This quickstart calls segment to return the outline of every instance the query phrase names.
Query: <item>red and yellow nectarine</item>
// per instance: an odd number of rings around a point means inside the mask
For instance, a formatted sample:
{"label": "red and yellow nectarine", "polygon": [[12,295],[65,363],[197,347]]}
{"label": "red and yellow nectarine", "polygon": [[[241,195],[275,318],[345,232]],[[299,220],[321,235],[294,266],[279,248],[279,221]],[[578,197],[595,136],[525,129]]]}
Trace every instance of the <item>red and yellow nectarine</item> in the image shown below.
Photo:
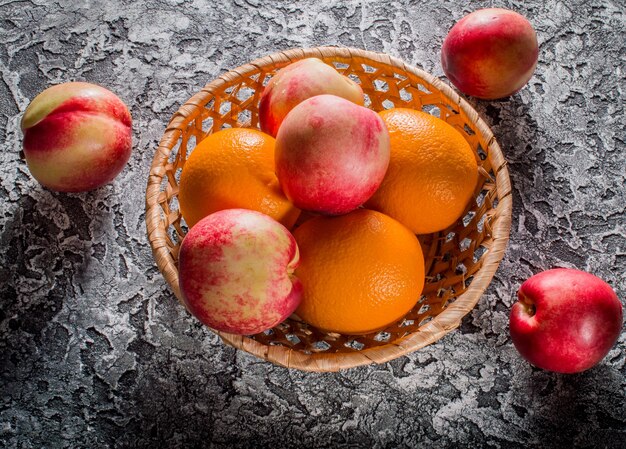
{"label": "red and yellow nectarine", "polygon": [[385,175],[390,160],[390,143],[389,134],[380,116],[370,109],[333,95],[320,95],[305,100],[293,109],[286,117],[277,136],[275,154],[277,177],[286,196],[297,208],[333,215],[346,213],[356,208],[369,199],[380,185]]}
{"label": "red and yellow nectarine", "polygon": [[533,74],[538,60],[538,45],[535,31],[527,19],[514,11],[498,8],[489,8],[476,11],[466,16],[454,25],[444,40],[441,56],[442,66],[447,77],[463,93],[483,99],[497,99],[509,96],[517,92],[526,84]]}
{"label": "red and yellow nectarine", "polygon": [[112,92],[100,86],[82,82],[69,82],[48,88],[35,97],[25,111],[21,123],[24,136],[23,146],[25,158],[30,171],[34,178],[49,189],[66,192],[86,191],[97,188],[112,181],[124,167],[131,154],[131,115],[125,104]]}

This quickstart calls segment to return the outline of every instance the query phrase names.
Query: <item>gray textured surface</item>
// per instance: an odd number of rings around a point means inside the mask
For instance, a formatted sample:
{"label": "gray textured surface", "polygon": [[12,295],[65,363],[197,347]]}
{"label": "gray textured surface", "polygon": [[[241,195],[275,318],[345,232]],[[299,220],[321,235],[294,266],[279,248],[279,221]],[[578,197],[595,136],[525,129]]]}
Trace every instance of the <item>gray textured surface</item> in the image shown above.
{"label": "gray textured surface", "polygon": [[[531,274],[558,265],[588,270],[609,281],[623,301],[626,296],[624,76],[626,72],[626,15],[624,1],[471,2],[399,1],[296,2],[230,1],[223,2],[193,1],[0,1],[0,140],[4,142],[0,160],[0,447],[22,447],[285,447],[626,447],[625,334],[601,365],[581,375],[565,376],[533,369],[518,356],[508,336],[508,312],[518,285]],[[510,247],[492,284],[461,329],[417,353],[381,366],[359,368],[337,374],[304,374],[274,366],[227,347],[187,315],[171,295],[153,261],[144,230],[144,189],[154,148],[172,112],[206,82],[222,72],[257,57],[285,48],[335,44],[389,52],[440,76],[439,47],[450,26],[467,12],[490,5],[508,6],[526,15],[537,28],[541,48],[538,69],[527,87],[509,100],[473,103],[493,129],[510,163],[515,205]],[[47,86],[70,80],[86,80],[107,86],[127,102],[134,117],[134,150],[130,163],[113,184],[94,192],[68,195],[49,192],[35,184],[19,156],[21,144],[19,120],[30,99]]]}

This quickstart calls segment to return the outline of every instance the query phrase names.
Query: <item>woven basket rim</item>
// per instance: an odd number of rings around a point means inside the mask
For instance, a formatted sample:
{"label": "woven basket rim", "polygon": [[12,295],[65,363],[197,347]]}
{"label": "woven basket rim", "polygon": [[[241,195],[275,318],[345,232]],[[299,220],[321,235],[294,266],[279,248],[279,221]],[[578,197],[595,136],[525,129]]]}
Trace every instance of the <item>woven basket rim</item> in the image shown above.
{"label": "woven basket rim", "polygon": [[181,122],[195,118],[201,113],[201,106],[222,87],[270,65],[285,64],[308,57],[326,58],[330,57],[351,60],[356,58],[366,64],[371,61],[410,73],[430,83],[456,104],[480,132],[487,143],[495,177],[497,191],[498,209],[492,224],[491,244],[481,267],[474,275],[469,288],[429,322],[420,326],[419,330],[387,344],[354,352],[306,354],[281,345],[266,345],[246,336],[230,334],[211,329],[226,343],[263,359],[288,368],[319,372],[336,371],[373,363],[382,363],[410,353],[436,341],[459,326],[463,317],[473,309],[490,283],[506,250],[511,226],[512,206],[511,186],[506,161],[492,132],[476,111],[447,84],[423,70],[405,63],[400,59],[386,54],[354,48],[325,46],[309,48],[296,48],[278,52],[257,59],[224,73],[205,85],[203,89],[192,97],[173,115],[159,143],[149,174],[146,193],[146,227],[153,254],[159,268],[177,298],[182,302],[178,282],[178,272],[167,245],[167,232],[162,223],[159,200],[166,164],[172,150],[182,133],[178,126]]}

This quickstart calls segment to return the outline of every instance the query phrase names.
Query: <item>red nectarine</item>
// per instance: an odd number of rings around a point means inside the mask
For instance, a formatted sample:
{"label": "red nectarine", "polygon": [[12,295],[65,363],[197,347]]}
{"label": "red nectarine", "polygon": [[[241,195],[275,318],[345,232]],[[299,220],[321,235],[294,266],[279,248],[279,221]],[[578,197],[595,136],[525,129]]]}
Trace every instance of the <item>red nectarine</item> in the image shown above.
{"label": "red nectarine", "polygon": [[575,373],[589,369],[601,361],[607,354],[618,338],[622,327],[622,305],[615,293],[609,285],[592,274],[572,269],[559,268],[542,272],[531,277],[522,284],[518,292],[518,301],[513,306],[510,316],[510,333],[515,346],[522,356],[535,366],[548,370],[565,373]]}
{"label": "red nectarine", "polygon": [[507,97],[519,91],[528,81],[534,72],[538,58],[538,45],[535,31],[527,19],[514,11],[497,8],[489,8],[476,11],[466,16],[453,26],[444,40],[441,56],[443,70],[452,83],[463,93],[483,99],[495,99]]}

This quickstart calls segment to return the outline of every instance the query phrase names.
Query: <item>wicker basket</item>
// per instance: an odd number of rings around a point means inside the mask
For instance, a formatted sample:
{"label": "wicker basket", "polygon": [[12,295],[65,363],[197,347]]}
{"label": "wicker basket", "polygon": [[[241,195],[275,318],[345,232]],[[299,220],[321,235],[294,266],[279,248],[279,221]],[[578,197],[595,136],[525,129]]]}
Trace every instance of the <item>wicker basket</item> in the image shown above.
{"label": "wicker basket", "polygon": [[392,107],[409,107],[435,114],[456,128],[470,144],[479,163],[480,176],[476,191],[462,219],[445,231],[420,237],[426,260],[426,284],[419,303],[401,320],[382,331],[358,337],[326,333],[291,318],[267,332],[248,337],[216,332],[226,343],[279,365],[310,371],[336,371],[370,363],[383,363],[416,350],[437,340],[458,326],[462,318],[472,310],[491,280],[505,251],[510,229],[512,205],[510,183],[505,159],[491,131],[474,110],[447,85],[427,73],[388,55],[348,48],[321,47],[285,51],[259,59],[228,72],[208,84],[175,113],[161,140],[151,167],[146,194],[146,218],[148,235],[157,264],[176,296],[181,299],[178,283],[177,258],[180,245],[186,231],[177,204],[178,178],[190,151],[207,135],[224,127],[258,127],[258,104],[264,83],[281,68],[296,60],[308,57],[318,57],[360,83],[366,96],[366,105],[376,111]]}

